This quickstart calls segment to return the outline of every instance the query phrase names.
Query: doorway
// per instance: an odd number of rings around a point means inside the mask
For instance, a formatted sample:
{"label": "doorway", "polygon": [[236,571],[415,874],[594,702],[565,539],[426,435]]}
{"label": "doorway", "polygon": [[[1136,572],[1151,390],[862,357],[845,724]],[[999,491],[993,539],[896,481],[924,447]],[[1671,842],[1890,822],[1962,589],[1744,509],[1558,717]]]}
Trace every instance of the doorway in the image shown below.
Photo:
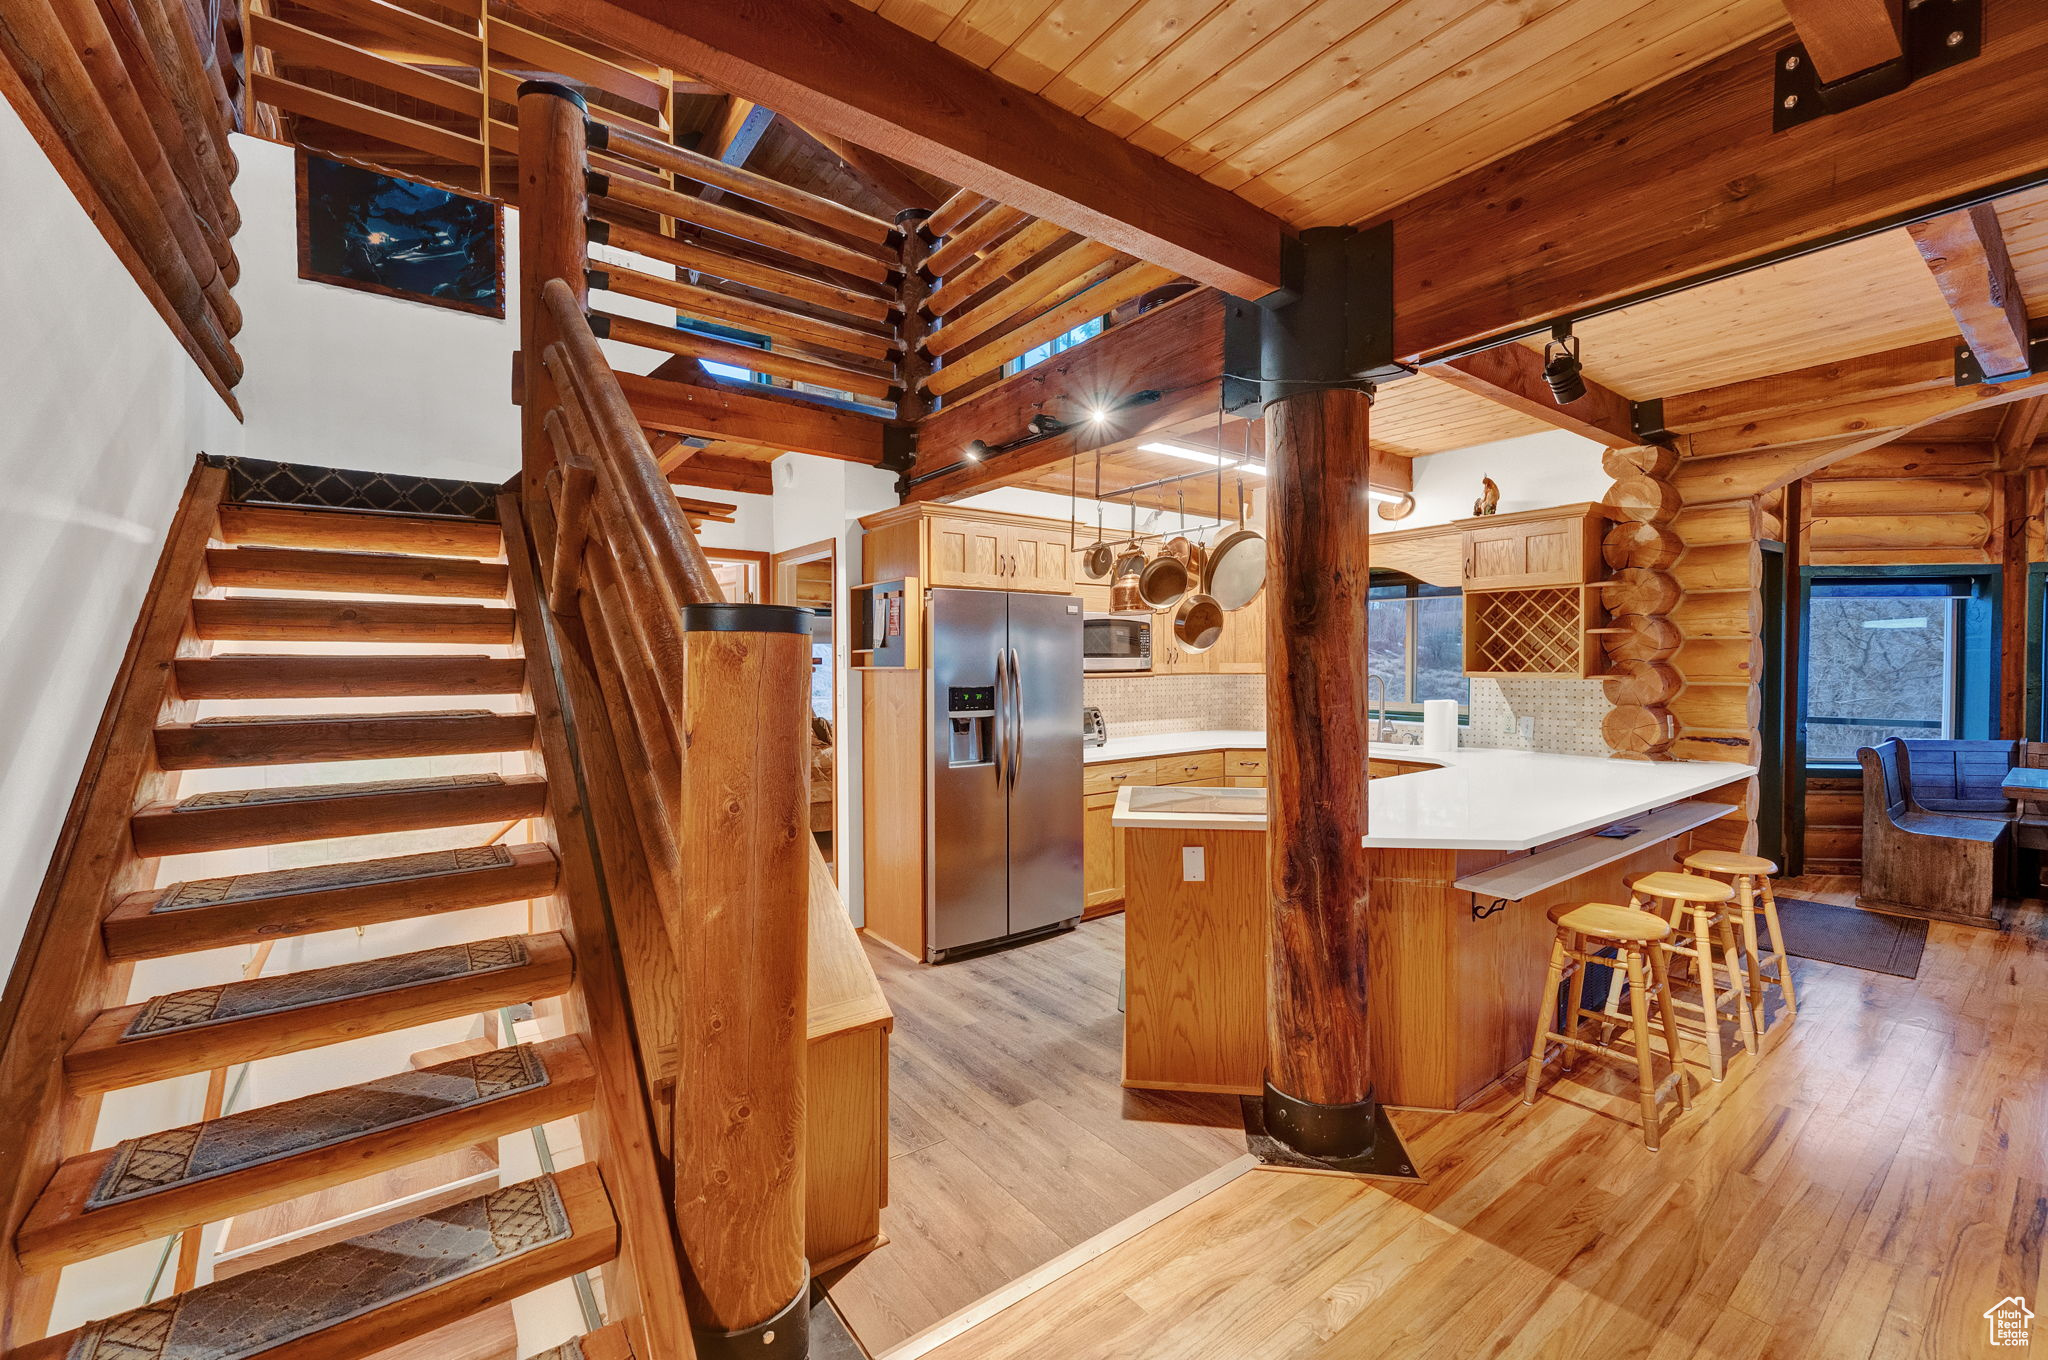
{"label": "doorway", "polygon": [[836,878],[840,874],[835,841],[837,808],[838,702],[836,612],[838,544],[830,538],[772,555],[769,562],[769,602],[812,610],[811,637],[811,728],[813,736],[810,789],[810,828]]}

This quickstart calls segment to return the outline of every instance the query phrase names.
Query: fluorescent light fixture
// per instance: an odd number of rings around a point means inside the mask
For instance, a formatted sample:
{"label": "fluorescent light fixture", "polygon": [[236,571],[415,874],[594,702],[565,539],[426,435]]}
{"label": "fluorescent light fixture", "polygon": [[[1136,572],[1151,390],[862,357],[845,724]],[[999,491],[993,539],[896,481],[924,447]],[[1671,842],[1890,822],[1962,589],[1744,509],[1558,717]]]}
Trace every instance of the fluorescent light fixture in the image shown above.
{"label": "fluorescent light fixture", "polygon": [[1925,616],[1913,617],[1864,620],[1861,625],[1864,629],[1883,630],[1906,629],[1926,629],[1929,625],[1929,620]]}
{"label": "fluorescent light fixture", "polygon": [[1260,476],[1267,475],[1264,464],[1246,462],[1220,455],[1213,452],[1165,442],[1151,442],[1136,446],[1141,451],[1170,456],[1212,467],[1237,468]]}
{"label": "fluorescent light fixture", "polygon": [[1374,502],[1391,504],[1400,502],[1406,498],[1403,493],[1377,488],[1368,488],[1367,494],[1370,501]]}

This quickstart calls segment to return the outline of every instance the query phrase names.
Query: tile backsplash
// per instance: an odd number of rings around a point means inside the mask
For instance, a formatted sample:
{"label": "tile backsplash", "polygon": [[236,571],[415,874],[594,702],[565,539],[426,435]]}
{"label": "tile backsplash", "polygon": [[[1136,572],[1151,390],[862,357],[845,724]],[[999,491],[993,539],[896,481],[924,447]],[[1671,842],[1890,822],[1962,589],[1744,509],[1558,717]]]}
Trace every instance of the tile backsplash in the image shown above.
{"label": "tile backsplash", "polygon": [[1101,709],[1110,737],[1157,735],[1194,730],[1263,730],[1265,726],[1264,677],[1259,675],[1097,676],[1084,677],[1084,704]]}
{"label": "tile backsplash", "polygon": [[[1600,679],[1532,677],[1472,678],[1468,727],[1462,735],[1463,744],[1478,747],[1531,749],[1550,753],[1603,757],[1610,754],[1601,729],[1609,708]],[[1523,738],[1519,725],[1522,718],[1533,718],[1533,740]]]}
{"label": "tile backsplash", "polygon": [[[1604,757],[1610,754],[1600,728],[1609,708],[1600,679],[1512,678],[1473,678],[1468,725],[1459,734],[1462,746],[1530,749],[1551,753]],[[1191,675],[1183,676],[1091,676],[1084,679],[1084,703],[1101,709],[1110,736],[1147,736],[1199,730],[1263,730],[1265,723],[1265,677],[1257,675]],[[1402,722],[1402,740],[1419,736],[1419,724]],[[1522,738],[1520,719],[1533,718],[1533,740]]]}

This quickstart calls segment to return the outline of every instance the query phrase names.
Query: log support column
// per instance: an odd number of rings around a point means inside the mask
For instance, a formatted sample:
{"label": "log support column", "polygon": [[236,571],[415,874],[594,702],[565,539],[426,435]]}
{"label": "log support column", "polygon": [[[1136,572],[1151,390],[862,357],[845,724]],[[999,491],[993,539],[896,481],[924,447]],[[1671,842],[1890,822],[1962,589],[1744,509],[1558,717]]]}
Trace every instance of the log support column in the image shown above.
{"label": "log support column", "polygon": [[580,309],[587,304],[586,104],[579,93],[555,82],[532,80],[519,86],[520,287],[522,443],[521,502],[530,509],[545,496],[543,481],[556,460],[542,424],[546,412],[556,405],[540,358],[551,330],[541,291],[550,279],[561,279],[570,287]]}
{"label": "log support column", "polygon": [[686,1295],[699,1360],[799,1360],[808,1353],[809,1271],[804,1252],[809,833],[808,810],[810,611],[784,606],[717,604],[684,609],[686,750],[678,832],[681,872],[679,1033],[674,1135],[676,1220],[686,1259]]}
{"label": "log support column", "polygon": [[1369,414],[1373,379],[1391,364],[1390,251],[1384,234],[1326,227],[1303,232],[1294,299],[1259,313],[1262,391],[1268,446],[1268,826],[1270,894],[1265,1132],[1285,1149],[1279,1158],[1368,1174],[1412,1175],[1412,1165],[1374,1098],[1367,987],[1371,911],[1369,854],[1360,843],[1366,829],[1368,766],[1367,679]]}

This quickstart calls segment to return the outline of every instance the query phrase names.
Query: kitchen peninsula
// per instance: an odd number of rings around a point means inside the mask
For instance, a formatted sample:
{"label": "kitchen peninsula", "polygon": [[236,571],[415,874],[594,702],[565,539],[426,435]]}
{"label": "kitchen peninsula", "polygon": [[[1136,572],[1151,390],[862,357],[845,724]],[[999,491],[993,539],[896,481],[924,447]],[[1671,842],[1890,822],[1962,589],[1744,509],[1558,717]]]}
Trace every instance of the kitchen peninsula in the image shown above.
{"label": "kitchen peninsula", "polygon": [[[1424,752],[1415,747],[1372,745],[1373,770],[1363,845],[1372,865],[1367,958],[1373,1061],[1382,1102],[1438,1110],[1466,1107],[1525,1059],[1552,928],[1544,913],[1557,902],[1627,901],[1626,879],[1675,865],[1703,827],[1729,814],[1753,767],[1715,762],[1637,762],[1487,749]],[[1123,838],[1127,927],[1124,1084],[1131,1087],[1258,1094],[1265,1065],[1267,875],[1264,789],[1126,786],[1119,791],[1112,822]]]}

